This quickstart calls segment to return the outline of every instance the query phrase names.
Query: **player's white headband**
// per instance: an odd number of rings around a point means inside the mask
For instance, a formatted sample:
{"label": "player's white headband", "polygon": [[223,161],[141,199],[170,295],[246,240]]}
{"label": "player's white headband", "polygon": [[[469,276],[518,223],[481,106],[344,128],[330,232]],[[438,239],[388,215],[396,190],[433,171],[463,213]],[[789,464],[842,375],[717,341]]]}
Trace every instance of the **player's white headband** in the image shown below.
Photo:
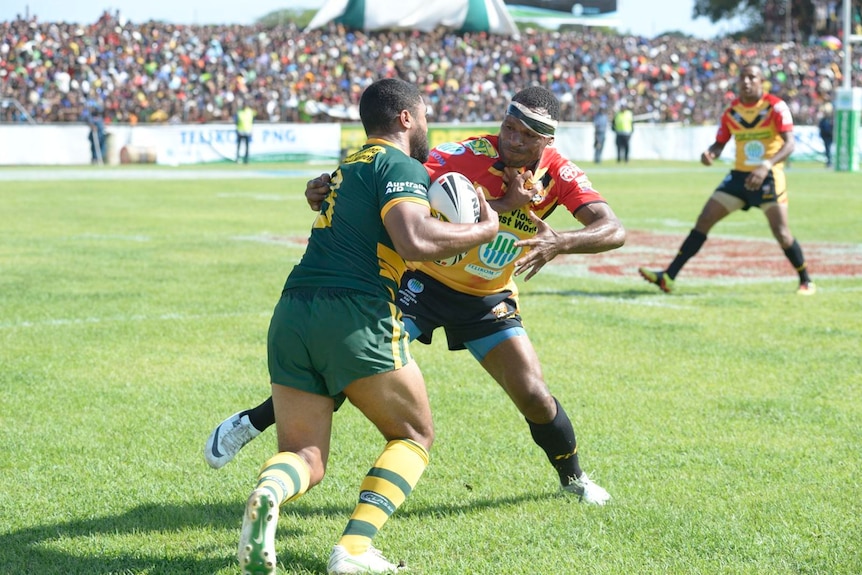
{"label": "player's white headband", "polygon": [[507,111],[507,115],[511,115],[519,120],[527,127],[540,135],[553,137],[557,126],[558,122],[549,117],[535,112],[520,103],[512,101],[509,105]]}

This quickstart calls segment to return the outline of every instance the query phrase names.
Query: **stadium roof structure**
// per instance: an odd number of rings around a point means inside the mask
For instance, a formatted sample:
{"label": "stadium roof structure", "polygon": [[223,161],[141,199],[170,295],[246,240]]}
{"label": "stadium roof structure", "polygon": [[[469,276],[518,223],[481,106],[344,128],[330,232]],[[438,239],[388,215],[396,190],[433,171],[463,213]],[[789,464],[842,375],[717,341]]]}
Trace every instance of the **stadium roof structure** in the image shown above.
{"label": "stadium roof structure", "polygon": [[519,31],[503,0],[448,0],[444,2],[435,2],[427,0],[327,0],[308,25],[307,31],[322,27],[332,21],[350,28],[367,31],[385,29],[417,30],[427,32],[440,26],[461,32],[487,32],[500,35],[517,36]]}
{"label": "stadium roof structure", "polygon": [[618,28],[621,22],[617,16],[617,0],[505,0],[509,12],[515,22],[530,22],[547,29],[557,29],[563,25],[594,26],[612,28]]}

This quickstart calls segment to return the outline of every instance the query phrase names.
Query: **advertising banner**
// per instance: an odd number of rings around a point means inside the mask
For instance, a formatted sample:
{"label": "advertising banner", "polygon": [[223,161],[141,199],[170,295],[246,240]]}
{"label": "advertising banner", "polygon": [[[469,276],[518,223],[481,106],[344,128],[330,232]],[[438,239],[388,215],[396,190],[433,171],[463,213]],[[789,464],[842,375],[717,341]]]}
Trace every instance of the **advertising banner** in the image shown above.
{"label": "advertising banner", "polygon": [[[155,159],[157,164],[176,165],[237,161],[237,143],[235,127],[229,125],[202,124],[198,125],[157,126],[136,126],[132,145],[137,149],[154,149],[156,153]],[[340,125],[335,123],[317,124],[258,124],[254,126],[249,148],[251,162],[299,162],[323,160],[336,160],[341,156],[338,145],[340,138]]]}
{"label": "advertising banner", "polygon": [[835,161],[835,171],[855,172],[859,170],[859,156],[856,152],[857,134],[860,123],[860,114],[862,114],[862,88],[854,87],[849,89],[843,88],[836,89],[834,105],[835,115],[835,128],[834,132],[836,148]]}

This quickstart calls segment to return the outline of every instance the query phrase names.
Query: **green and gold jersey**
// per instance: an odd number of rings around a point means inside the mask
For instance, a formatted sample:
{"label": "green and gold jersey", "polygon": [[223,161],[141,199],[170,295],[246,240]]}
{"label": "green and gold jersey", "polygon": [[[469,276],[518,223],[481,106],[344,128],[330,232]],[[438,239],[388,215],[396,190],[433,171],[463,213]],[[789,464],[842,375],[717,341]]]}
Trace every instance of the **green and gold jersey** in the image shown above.
{"label": "green and gold jersey", "polygon": [[362,149],[346,158],[333,174],[329,193],[324,201],[313,225],[306,252],[287,278],[285,289],[300,287],[336,287],[352,289],[394,300],[400,277],[405,268],[405,262],[395,250],[393,243],[383,224],[384,217],[393,206],[404,201],[428,204],[427,189],[430,183],[429,176],[423,165],[389,142],[370,138]]}

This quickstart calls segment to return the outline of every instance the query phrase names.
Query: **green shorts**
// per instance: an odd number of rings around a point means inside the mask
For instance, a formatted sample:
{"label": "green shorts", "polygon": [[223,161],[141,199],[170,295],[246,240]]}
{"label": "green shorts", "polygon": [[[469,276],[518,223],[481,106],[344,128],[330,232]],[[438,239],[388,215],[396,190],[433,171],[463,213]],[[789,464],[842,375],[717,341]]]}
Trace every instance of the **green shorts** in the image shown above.
{"label": "green shorts", "polygon": [[269,372],[272,383],[286,386],[335,399],[337,409],[344,401],[343,389],[357,379],[398,369],[412,360],[409,350],[409,336],[401,320],[401,313],[393,302],[380,297],[341,288],[296,288],[284,291],[274,310],[269,329],[267,347]]}

